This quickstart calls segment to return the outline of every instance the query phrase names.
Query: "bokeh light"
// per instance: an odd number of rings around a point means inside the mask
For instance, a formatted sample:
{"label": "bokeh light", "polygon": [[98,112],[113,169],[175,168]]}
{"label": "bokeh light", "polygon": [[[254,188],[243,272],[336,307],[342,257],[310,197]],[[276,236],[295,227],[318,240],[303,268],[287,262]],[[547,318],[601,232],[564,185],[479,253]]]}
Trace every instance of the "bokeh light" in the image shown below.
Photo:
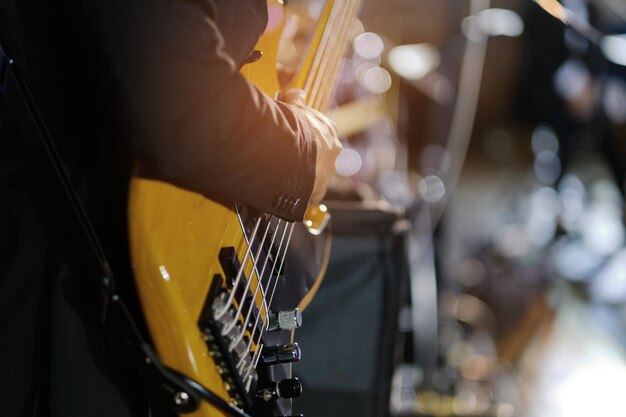
{"label": "bokeh light", "polygon": [[440,54],[436,47],[432,45],[423,43],[424,44],[414,44],[397,46],[391,49],[388,56],[389,63],[392,69],[399,75],[407,79],[413,80],[417,80],[421,78],[438,67],[440,60]]}

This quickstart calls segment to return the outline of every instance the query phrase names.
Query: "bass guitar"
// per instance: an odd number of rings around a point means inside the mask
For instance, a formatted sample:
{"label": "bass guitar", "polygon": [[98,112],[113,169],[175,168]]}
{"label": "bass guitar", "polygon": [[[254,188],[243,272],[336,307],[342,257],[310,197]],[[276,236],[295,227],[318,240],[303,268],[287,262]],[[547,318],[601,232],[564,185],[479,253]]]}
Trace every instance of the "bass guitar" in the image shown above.
{"label": "bass guitar", "polygon": [[[131,180],[129,200],[129,226],[132,264],[143,312],[157,353],[161,362],[236,408],[255,416],[288,415],[292,412],[290,398],[298,396],[302,388],[299,381],[291,376],[291,363],[300,359],[300,347],[293,340],[293,330],[301,325],[301,314],[320,284],[329,253],[330,235],[321,231],[328,216],[324,206],[309,207],[304,224],[293,224],[241,204],[227,208],[200,195],[166,183],[136,176]],[[305,90],[309,106],[322,110],[328,107],[340,67],[340,61],[350,37],[359,2],[347,0],[329,0],[325,4],[293,86]],[[242,74],[270,96],[276,97],[280,90],[276,68],[277,51],[285,14],[283,2],[268,1],[270,19],[279,19],[278,24],[270,24],[255,49],[262,52],[262,59],[243,67]],[[193,416],[223,416],[225,412],[203,401]],[[182,396],[175,401],[185,402],[186,398]]]}

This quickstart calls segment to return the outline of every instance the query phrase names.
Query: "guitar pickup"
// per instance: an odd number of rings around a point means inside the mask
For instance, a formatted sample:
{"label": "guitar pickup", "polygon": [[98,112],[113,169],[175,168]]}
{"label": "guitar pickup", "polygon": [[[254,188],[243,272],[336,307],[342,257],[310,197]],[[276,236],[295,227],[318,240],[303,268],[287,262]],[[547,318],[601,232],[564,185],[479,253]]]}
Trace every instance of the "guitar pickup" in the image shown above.
{"label": "guitar pickup", "polygon": [[225,282],[226,286],[229,290],[232,290],[237,274],[241,266],[241,264],[238,258],[235,248],[231,246],[221,248],[218,257],[221,267],[224,273]]}

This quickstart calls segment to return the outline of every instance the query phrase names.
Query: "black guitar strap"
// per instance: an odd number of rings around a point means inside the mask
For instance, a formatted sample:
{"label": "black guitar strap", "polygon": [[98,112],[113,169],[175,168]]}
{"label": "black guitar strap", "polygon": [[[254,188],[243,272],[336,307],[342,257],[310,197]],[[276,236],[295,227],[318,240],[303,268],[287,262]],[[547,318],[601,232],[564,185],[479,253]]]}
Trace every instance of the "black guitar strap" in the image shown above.
{"label": "black guitar strap", "polygon": [[97,285],[101,287],[104,293],[106,308],[106,323],[115,323],[116,331],[121,334],[129,347],[139,370],[149,385],[155,397],[178,413],[188,413],[197,410],[202,399],[207,401],[229,415],[236,417],[249,417],[244,413],[225,401],[198,383],[163,365],[158,359],[150,344],[146,342],[125,304],[115,289],[113,274],[101,245],[67,171],[33,99],[29,89],[16,64],[0,45],[0,86],[11,114],[15,120],[22,136],[31,149],[29,156],[31,166],[36,167],[35,179],[43,185],[43,189],[48,195],[47,202],[69,236],[71,243],[90,272],[90,276],[98,277]]}

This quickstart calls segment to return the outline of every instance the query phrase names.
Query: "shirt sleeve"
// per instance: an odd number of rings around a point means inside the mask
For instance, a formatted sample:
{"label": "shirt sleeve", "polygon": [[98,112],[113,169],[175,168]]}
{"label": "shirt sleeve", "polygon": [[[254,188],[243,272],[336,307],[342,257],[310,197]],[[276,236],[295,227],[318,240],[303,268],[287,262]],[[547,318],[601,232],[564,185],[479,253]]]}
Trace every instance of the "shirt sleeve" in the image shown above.
{"label": "shirt sleeve", "polygon": [[124,104],[137,133],[133,143],[141,162],[157,178],[200,193],[221,202],[239,201],[289,220],[302,220],[314,184],[316,150],[307,120],[288,105],[271,99],[240,75],[233,61],[223,50],[223,41],[210,8],[200,7],[201,1],[159,0],[115,0],[104,2],[95,0],[87,3],[87,15],[92,19],[97,39],[101,44],[105,60],[119,82]]}

